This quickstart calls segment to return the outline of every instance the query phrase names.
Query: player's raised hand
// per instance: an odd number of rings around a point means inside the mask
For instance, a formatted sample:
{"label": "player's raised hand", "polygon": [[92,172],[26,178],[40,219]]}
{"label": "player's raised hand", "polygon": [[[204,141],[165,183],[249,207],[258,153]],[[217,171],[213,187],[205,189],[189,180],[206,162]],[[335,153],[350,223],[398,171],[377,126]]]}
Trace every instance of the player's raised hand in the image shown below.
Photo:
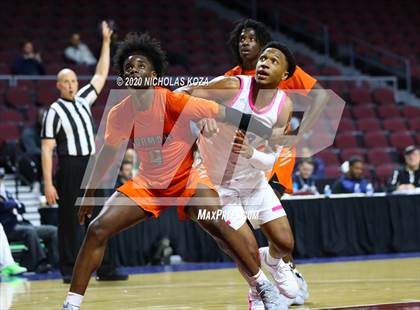
{"label": "player's raised hand", "polygon": [[101,28],[102,26],[102,36],[104,41],[109,42],[111,41],[111,37],[113,33],[113,32],[106,21],[102,21]]}
{"label": "player's raised hand", "polygon": [[244,131],[242,130],[237,130],[235,138],[233,145],[232,152],[243,156],[248,159],[252,157],[254,150],[254,149],[250,144],[248,140]]}

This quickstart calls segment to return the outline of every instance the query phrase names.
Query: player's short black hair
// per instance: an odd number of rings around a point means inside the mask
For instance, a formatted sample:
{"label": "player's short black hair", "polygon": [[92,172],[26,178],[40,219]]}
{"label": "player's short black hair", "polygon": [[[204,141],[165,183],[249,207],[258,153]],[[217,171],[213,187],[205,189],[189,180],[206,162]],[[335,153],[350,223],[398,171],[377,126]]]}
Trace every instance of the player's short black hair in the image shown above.
{"label": "player's short black hair", "polygon": [[132,32],[127,34],[125,38],[118,46],[117,50],[113,59],[115,66],[121,76],[124,74],[124,63],[128,57],[132,55],[139,54],[147,57],[152,64],[154,69],[159,77],[163,75],[168,64],[165,51],[162,49],[159,41],[151,37],[146,33],[138,33]]}
{"label": "player's short black hair", "polygon": [[240,35],[243,29],[250,28],[254,30],[256,34],[259,45],[263,46],[272,40],[271,35],[267,27],[262,23],[252,19],[243,19],[236,22],[234,29],[230,33],[228,39],[228,44],[232,54],[237,64],[242,64],[242,60],[239,53],[239,43]]}
{"label": "player's short black hair", "polygon": [[289,48],[285,45],[284,45],[277,41],[272,41],[268,43],[262,48],[261,54],[262,53],[267,49],[270,48],[274,48],[280,50],[285,56],[287,61],[288,67],[287,72],[288,70],[288,75],[287,79],[289,79],[294,73],[296,69],[296,60],[294,55]]}
{"label": "player's short black hair", "polygon": [[353,166],[355,164],[359,162],[363,163],[363,161],[360,157],[354,156],[355,157],[351,157],[348,162],[349,162],[349,166]]}

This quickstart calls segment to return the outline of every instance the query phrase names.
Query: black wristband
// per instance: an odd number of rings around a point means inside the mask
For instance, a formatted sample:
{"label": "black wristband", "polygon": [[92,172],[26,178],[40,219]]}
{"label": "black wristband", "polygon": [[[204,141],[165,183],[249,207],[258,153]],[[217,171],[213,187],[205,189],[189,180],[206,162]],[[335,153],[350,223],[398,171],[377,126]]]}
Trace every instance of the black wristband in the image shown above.
{"label": "black wristband", "polygon": [[245,131],[249,131],[263,138],[267,138],[271,137],[272,132],[272,128],[268,127],[261,123],[258,119],[254,118],[251,114],[245,114],[235,109],[229,107],[225,107],[225,121],[236,126],[240,129]]}

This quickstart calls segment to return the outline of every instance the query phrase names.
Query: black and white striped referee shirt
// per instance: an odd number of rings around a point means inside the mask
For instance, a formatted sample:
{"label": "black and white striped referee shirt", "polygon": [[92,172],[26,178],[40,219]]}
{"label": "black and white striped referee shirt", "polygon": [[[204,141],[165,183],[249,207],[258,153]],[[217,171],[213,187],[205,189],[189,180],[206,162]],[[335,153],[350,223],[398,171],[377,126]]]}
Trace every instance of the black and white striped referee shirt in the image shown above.
{"label": "black and white striped referee shirt", "polygon": [[91,111],[91,107],[98,95],[95,89],[91,84],[88,84],[80,89],[76,95],[73,101],[60,98],[52,104],[44,115],[41,133],[41,139],[56,139],[57,151],[59,156],[86,156],[95,154],[95,145],[93,121]]}

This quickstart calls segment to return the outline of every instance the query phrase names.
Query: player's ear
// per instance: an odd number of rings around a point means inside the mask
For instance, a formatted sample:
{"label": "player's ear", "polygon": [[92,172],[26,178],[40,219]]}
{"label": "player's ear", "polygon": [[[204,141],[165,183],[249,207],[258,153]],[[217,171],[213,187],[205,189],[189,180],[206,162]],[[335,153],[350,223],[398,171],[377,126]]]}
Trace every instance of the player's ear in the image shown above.
{"label": "player's ear", "polygon": [[283,74],[281,79],[284,81],[285,80],[289,77],[289,72],[285,71]]}
{"label": "player's ear", "polygon": [[152,78],[157,78],[158,76],[157,72],[153,70],[152,72],[151,70],[151,74]]}

